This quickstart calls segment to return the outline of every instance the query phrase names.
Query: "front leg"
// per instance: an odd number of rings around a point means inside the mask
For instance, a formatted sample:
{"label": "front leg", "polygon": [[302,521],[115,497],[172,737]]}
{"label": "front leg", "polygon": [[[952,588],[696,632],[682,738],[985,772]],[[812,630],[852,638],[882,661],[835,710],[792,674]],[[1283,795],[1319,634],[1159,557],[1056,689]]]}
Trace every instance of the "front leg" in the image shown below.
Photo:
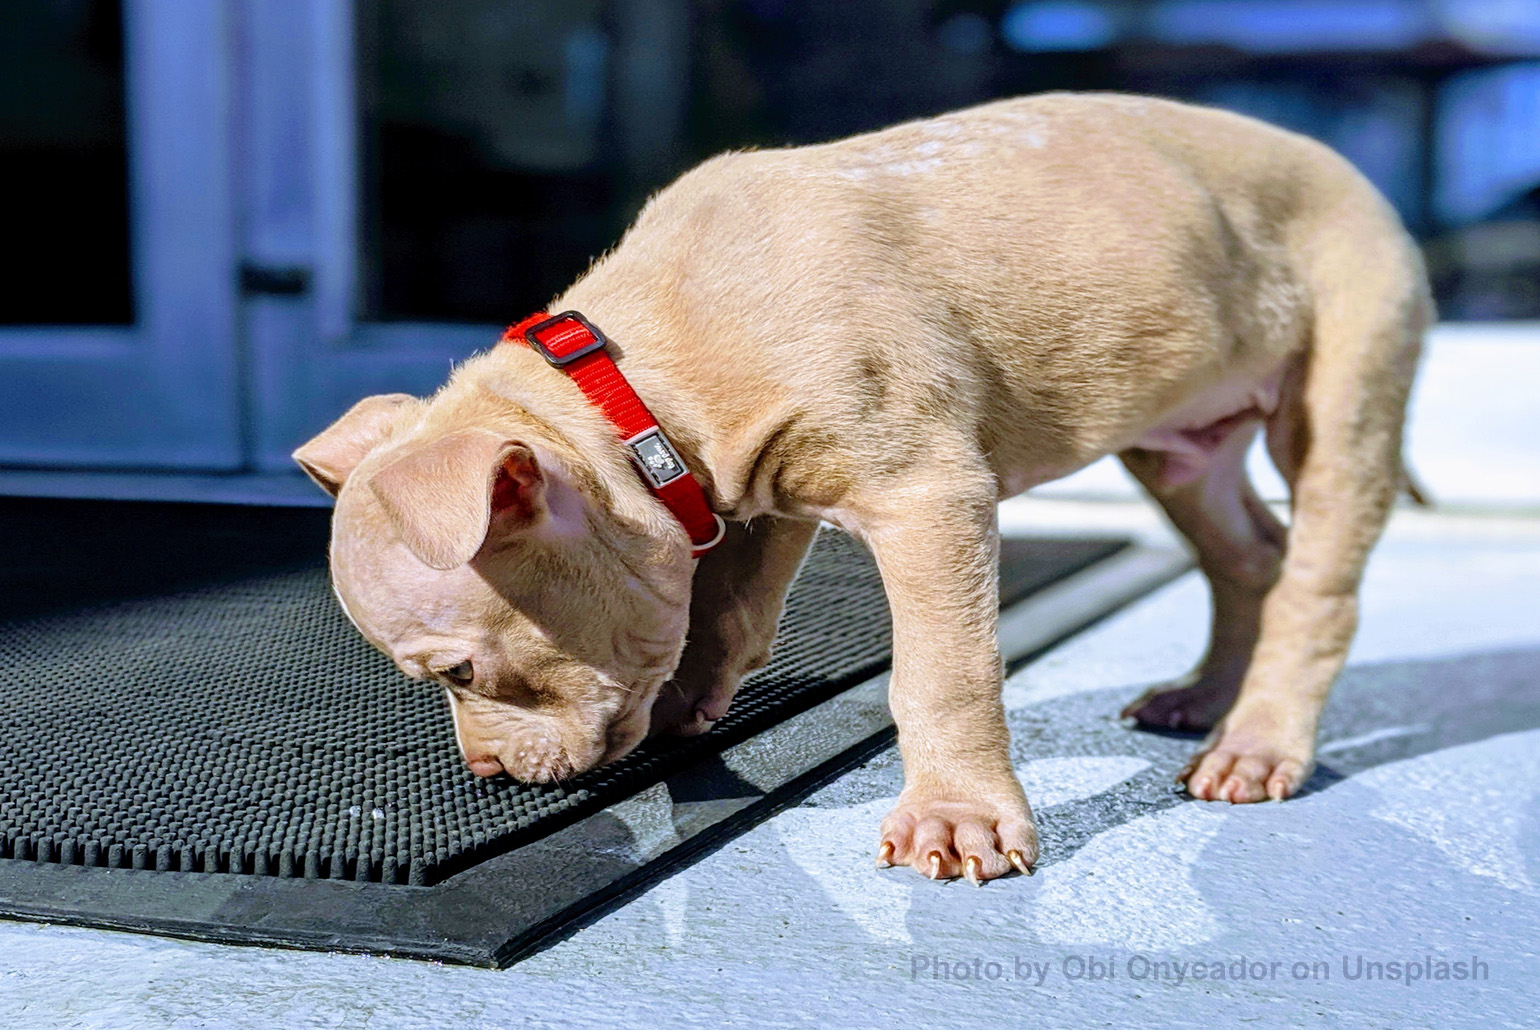
{"label": "front leg", "polygon": [[767,662],[788,589],[818,529],[818,522],[765,516],[746,523],[729,522],[724,539],[701,559],[694,576],[688,642],[673,678],[663,686],[652,712],[652,731],[688,735],[703,733],[725,713],[743,677]]}
{"label": "front leg", "polygon": [[892,488],[879,501],[850,520],[874,551],[893,614],[894,656],[889,692],[906,782],[894,811],[884,820],[878,863],[907,865],[932,878],[966,876],[976,884],[1016,869],[1027,874],[1038,857],[1038,839],[1030,808],[1010,763],[1009,740],[1001,694],[1003,670],[996,637],[998,613],[998,542],[995,479],[982,464],[953,459],[929,466],[948,470],[944,483]]}

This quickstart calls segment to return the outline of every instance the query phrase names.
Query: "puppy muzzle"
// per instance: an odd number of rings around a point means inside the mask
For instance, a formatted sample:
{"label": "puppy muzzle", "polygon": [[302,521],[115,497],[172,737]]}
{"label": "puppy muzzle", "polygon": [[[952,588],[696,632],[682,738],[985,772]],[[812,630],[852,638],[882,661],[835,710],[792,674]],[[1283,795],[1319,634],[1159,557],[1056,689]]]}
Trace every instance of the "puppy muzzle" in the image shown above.
{"label": "puppy muzzle", "polygon": [[473,773],[484,778],[504,773],[522,782],[535,783],[558,782],[611,760],[613,739],[611,733],[584,735],[588,740],[575,746],[554,726],[544,725],[542,717],[529,717],[527,725],[520,725],[516,718],[507,718],[489,730],[476,724],[463,710],[461,705],[446,688],[445,692],[452,718],[457,742],[462,758]]}

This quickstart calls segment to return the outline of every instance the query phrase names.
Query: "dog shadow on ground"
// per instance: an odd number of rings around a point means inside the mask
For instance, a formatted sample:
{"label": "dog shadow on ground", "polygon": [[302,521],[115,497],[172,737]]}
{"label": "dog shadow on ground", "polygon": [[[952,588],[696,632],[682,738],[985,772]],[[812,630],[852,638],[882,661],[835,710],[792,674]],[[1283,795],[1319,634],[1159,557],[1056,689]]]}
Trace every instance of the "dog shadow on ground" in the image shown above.
{"label": "dog shadow on ground", "polygon": [[[1318,736],[1318,765],[1295,799],[1322,793],[1369,769],[1507,733],[1540,728],[1540,647],[1471,652],[1440,658],[1357,665],[1345,669],[1324,712]],[[1057,755],[1131,755],[1149,760],[1149,767],[1107,791],[1039,812],[1045,864],[1066,861],[1099,834],[1140,816],[1193,801],[1173,778],[1203,735],[1123,726],[1115,717],[1122,704],[1143,692],[1143,687],[1089,692],[1053,700],[1011,713],[1015,755],[1021,758]]]}
{"label": "dog shadow on ground", "polygon": [[[718,852],[749,849],[771,863],[757,873],[760,889],[782,894],[793,889],[834,902],[841,910],[899,904],[905,911],[912,873],[902,869],[880,872],[870,867],[879,820],[903,782],[896,750],[891,747],[807,797],[787,830],[745,839],[744,828],[656,864],[639,859],[654,832],[667,832],[664,824],[650,829],[605,813],[590,820],[588,837],[605,841],[574,866],[572,852],[564,850],[556,880],[582,880],[595,873],[619,881],[602,903],[540,943],[537,951],[568,938],[689,866],[712,862]],[[1540,700],[1532,686],[1540,676],[1540,647],[1476,652],[1433,659],[1359,665],[1346,669],[1322,718],[1319,765],[1296,800],[1333,790],[1368,770],[1495,736],[1540,727]],[[1218,805],[1191,800],[1172,779],[1201,737],[1125,728],[1116,715],[1143,687],[1117,687],[1060,697],[1012,711],[1013,761],[1029,781],[1043,844],[1040,869],[1070,862],[1096,838],[1142,818],[1185,805]],[[680,927],[694,925],[707,899],[688,887],[699,879],[685,871],[682,883],[659,894],[660,912],[679,907],[671,917],[638,910],[613,933],[661,933],[670,918]],[[677,818],[692,806],[758,793],[724,769],[702,781],[678,776],[666,786]],[[880,935],[905,922],[898,911],[871,918]],[[756,822],[781,806],[770,805]]]}

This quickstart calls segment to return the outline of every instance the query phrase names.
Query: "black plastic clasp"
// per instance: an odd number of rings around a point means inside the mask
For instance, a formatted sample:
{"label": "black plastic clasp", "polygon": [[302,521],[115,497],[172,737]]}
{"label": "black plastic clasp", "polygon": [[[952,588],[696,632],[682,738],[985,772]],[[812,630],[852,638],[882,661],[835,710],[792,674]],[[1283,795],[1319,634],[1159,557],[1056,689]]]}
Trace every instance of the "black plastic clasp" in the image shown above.
{"label": "black plastic clasp", "polygon": [[[607,346],[608,342],[604,335],[577,311],[566,311],[545,320],[525,330],[524,337],[529,346],[543,357],[552,367],[560,368]],[[538,339],[537,333],[567,321],[574,321],[580,324],[593,338],[591,342],[566,355],[556,355]]]}

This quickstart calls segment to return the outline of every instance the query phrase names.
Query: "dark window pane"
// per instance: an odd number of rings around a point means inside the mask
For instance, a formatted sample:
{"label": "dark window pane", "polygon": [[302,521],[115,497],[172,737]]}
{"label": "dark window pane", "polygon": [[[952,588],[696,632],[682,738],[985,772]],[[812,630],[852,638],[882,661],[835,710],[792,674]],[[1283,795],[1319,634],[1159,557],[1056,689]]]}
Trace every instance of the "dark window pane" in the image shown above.
{"label": "dark window pane", "polygon": [[443,0],[429,5],[407,0],[360,3],[360,60],[365,196],[365,314],[381,319],[422,318],[494,322],[515,320],[561,291],[619,234],[628,212],[617,211],[614,171],[602,145],[604,111],[608,92],[608,38],[600,26],[598,0],[576,0],[561,4],[479,0]]}
{"label": "dark window pane", "polygon": [[1442,314],[1455,318],[1540,317],[1540,135],[1534,131],[1540,36],[1502,28],[1540,23],[1509,4],[1459,3],[1460,18],[1422,16],[1418,3],[1327,6],[1257,0],[1235,10],[1207,0],[1091,0],[1074,4],[1013,0],[689,0],[358,0],[364,137],[366,316],[508,322],[551,299],[618,238],[647,195],[696,162],[723,149],[816,142],[1004,96],[1060,89],[1143,92],[1230,107],[1315,136],[1341,151],[1384,191],[1425,245]]}
{"label": "dark window pane", "polygon": [[9,259],[0,298],[0,324],[130,323],[132,319],[121,5],[113,0],[29,0],[0,5],[0,212]]}

